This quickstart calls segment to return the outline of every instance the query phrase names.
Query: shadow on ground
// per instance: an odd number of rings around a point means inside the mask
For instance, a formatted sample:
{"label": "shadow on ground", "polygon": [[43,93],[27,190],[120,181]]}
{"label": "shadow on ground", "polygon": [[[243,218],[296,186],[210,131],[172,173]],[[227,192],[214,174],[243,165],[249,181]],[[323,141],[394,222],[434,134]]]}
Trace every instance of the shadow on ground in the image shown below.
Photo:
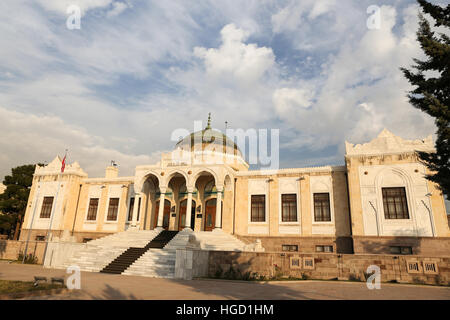
{"label": "shadow on ground", "polygon": [[248,281],[218,280],[213,279],[183,280],[178,280],[170,279],[171,282],[188,287],[192,291],[220,299],[243,300],[269,300],[294,300],[335,299],[339,299],[339,297],[333,295],[321,293],[308,289],[301,289],[297,285],[295,290],[289,287],[292,283],[288,286],[287,283],[279,282],[263,283]]}
{"label": "shadow on ground", "polygon": [[111,287],[110,285],[106,284],[101,294],[95,295],[97,294],[91,294],[87,293],[88,298],[87,296],[86,298],[97,300],[138,300],[138,298],[132,294],[126,294],[120,291],[119,289]]}

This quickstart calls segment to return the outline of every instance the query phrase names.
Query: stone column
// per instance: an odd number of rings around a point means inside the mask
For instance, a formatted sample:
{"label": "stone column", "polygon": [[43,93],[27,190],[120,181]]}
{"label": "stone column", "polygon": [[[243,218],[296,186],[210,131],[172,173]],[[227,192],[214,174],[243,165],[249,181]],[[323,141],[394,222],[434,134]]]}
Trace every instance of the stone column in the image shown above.
{"label": "stone column", "polygon": [[192,197],[193,189],[188,189],[187,191],[188,193],[187,204],[185,222],[185,226],[184,230],[191,231],[192,231],[191,221],[192,209]]}
{"label": "stone column", "polygon": [[165,196],[166,188],[160,187],[160,193],[161,191],[159,206],[158,219],[157,226],[158,228],[162,228],[163,226],[163,216],[164,212]]}
{"label": "stone column", "polygon": [[215,228],[221,229],[222,225],[221,220],[222,222],[222,204],[222,195],[223,187],[218,187],[216,186],[217,191],[216,206],[216,213]]}
{"label": "stone column", "polygon": [[138,206],[140,195],[141,194],[136,193],[134,197],[134,204],[132,216],[132,221],[131,226],[132,228],[136,228],[137,226]]}

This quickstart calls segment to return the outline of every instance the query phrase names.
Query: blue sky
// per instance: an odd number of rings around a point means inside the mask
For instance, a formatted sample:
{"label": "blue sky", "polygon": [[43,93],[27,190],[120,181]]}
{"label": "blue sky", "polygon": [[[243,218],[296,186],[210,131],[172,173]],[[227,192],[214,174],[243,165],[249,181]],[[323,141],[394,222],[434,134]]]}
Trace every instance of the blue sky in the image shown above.
{"label": "blue sky", "polygon": [[[132,175],[135,165],[158,162],[161,152],[171,150],[176,143],[170,140],[171,132],[178,128],[193,130],[194,120],[206,120],[208,112],[212,113],[214,127],[223,130],[225,120],[233,128],[280,129],[280,167],[295,167],[344,163],[344,141],[362,143],[374,138],[385,127],[404,138],[415,139],[434,134],[435,128],[431,118],[410,106],[405,96],[410,87],[398,68],[412,64],[412,57],[423,57],[415,38],[418,8],[415,1],[339,1],[335,0],[273,1],[227,1],[37,0],[2,0],[0,4],[0,146],[0,177],[8,174],[11,167],[24,163],[47,162],[68,148],[70,161],[78,161],[90,176],[100,176],[111,160],[117,160],[122,175]],[[81,30],[66,29],[67,7],[75,3],[82,9]],[[369,30],[366,25],[368,7],[374,4],[381,7],[381,29]]]}

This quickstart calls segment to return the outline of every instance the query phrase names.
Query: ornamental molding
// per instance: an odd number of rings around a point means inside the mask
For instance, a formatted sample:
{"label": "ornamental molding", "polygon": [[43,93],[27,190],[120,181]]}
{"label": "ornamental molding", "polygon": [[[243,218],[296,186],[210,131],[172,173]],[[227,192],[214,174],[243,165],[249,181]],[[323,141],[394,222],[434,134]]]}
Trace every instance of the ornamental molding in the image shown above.
{"label": "ornamental molding", "polygon": [[369,142],[364,144],[353,144],[346,141],[345,143],[346,149],[346,156],[373,156],[383,154],[402,154],[415,153],[416,151],[433,152],[435,151],[431,135],[424,139],[407,140],[395,135],[386,129],[383,130],[376,138]]}
{"label": "ornamental molding", "polygon": [[78,162],[75,162],[71,164],[66,164],[63,174],[62,172],[61,174],[62,160],[59,156],[57,156],[47,165],[42,166],[36,165],[34,176],[60,175],[66,176],[67,175],[75,175],[87,178],[88,174],[81,168]]}

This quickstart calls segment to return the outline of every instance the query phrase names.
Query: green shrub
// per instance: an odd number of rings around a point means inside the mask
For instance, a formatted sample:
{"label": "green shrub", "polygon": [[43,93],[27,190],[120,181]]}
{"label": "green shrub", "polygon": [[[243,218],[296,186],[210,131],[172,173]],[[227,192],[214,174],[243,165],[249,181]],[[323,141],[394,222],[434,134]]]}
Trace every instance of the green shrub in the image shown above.
{"label": "green shrub", "polygon": [[271,278],[274,280],[281,279],[283,275],[282,269],[276,264],[274,264],[275,270],[275,275]]}
{"label": "green shrub", "polygon": [[230,266],[230,269],[224,273],[224,278],[230,280],[234,280],[238,279],[238,273],[234,270],[233,266]]}
{"label": "green shrub", "polygon": [[245,272],[242,276],[242,280],[248,281],[252,280],[251,272],[249,271]]}
{"label": "green shrub", "polygon": [[215,273],[214,277],[220,279],[222,276],[223,271],[221,267],[219,265]]}
{"label": "green shrub", "polygon": [[388,283],[397,283],[399,282],[395,279],[391,279],[393,280],[389,280]]}
{"label": "green shrub", "polygon": [[365,280],[367,281],[367,279],[373,274],[371,273],[363,272]]}
{"label": "green shrub", "polygon": [[413,283],[418,284],[425,284],[425,281],[417,277],[413,277],[413,280],[412,278]]}
{"label": "green shrub", "polygon": [[21,262],[23,261],[26,264],[37,264],[38,262],[38,261],[37,257],[33,254],[27,254],[24,260],[24,254],[21,252],[19,252],[17,260]]}
{"label": "green shrub", "polygon": [[361,280],[358,276],[354,274],[350,274],[349,277],[349,281],[361,281]]}

